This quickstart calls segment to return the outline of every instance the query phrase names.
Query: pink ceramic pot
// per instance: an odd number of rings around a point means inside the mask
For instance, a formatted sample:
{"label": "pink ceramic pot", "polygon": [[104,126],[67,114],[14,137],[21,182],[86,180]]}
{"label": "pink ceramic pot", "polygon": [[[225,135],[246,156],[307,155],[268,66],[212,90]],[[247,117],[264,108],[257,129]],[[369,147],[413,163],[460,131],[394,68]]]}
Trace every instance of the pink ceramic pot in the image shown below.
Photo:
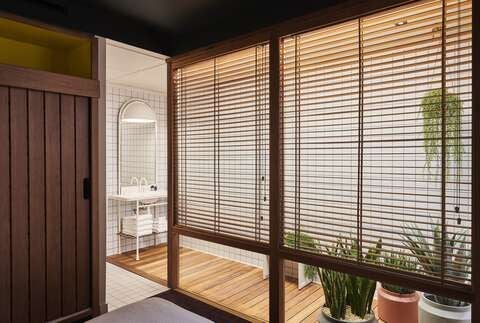
{"label": "pink ceramic pot", "polygon": [[392,292],[380,287],[377,292],[378,312],[379,319],[380,319],[388,323],[418,323],[418,310],[419,294],[415,292],[410,294],[400,294]]}

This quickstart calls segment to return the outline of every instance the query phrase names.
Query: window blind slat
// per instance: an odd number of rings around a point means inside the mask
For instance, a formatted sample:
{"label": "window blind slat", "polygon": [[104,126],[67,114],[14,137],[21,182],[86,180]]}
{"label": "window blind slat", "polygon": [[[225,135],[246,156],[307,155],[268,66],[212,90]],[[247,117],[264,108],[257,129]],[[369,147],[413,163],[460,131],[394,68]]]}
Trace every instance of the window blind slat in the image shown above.
{"label": "window blind slat", "polygon": [[268,242],[268,165],[268,126],[269,122],[268,45],[259,45],[250,48],[215,58],[177,70],[175,74],[175,109],[176,115],[174,123],[177,146],[176,168],[177,174],[177,216],[179,224],[189,227],[259,241]]}

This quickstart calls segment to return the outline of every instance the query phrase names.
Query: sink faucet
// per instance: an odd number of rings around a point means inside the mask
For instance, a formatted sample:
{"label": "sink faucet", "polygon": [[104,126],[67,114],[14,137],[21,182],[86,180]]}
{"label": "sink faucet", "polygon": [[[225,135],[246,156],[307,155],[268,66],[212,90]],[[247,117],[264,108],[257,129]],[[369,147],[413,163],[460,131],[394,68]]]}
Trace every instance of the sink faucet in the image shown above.
{"label": "sink faucet", "polygon": [[139,186],[139,179],[136,177],[132,177],[130,183],[130,184],[134,184],[132,183],[136,182],[136,185]]}
{"label": "sink faucet", "polygon": [[140,180],[138,186],[139,184],[139,191],[143,192],[145,190],[141,189],[143,188],[142,183],[144,183],[146,187],[147,185],[148,187],[148,182],[146,178],[144,177],[143,176]]}

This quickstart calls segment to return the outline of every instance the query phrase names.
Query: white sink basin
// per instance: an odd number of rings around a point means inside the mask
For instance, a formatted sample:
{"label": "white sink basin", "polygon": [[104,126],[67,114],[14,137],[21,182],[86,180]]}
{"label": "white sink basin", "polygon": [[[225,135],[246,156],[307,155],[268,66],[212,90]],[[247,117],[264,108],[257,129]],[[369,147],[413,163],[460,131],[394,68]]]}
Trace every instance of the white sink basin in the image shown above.
{"label": "white sink basin", "polygon": [[163,190],[158,190],[156,191],[146,191],[142,192],[136,191],[125,191],[121,194],[114,195],[110,195],[109,198],[114,200],[129,201],[139,201],[143,203],[147,203],[150,204],[158,202],[160,200],[165,200],[167,197],[167,192]]}

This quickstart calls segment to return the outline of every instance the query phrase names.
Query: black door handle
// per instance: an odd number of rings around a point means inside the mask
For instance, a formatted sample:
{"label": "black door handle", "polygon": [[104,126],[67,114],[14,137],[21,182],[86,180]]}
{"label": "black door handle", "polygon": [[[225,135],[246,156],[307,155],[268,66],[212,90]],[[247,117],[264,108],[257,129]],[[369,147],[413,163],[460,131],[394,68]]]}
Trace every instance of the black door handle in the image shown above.
{"label": "black door handle", "polygon": [[88,178],[84,178],[83,183],[83,198],[86,200],[90,199],[91,191],[90,179]]}

